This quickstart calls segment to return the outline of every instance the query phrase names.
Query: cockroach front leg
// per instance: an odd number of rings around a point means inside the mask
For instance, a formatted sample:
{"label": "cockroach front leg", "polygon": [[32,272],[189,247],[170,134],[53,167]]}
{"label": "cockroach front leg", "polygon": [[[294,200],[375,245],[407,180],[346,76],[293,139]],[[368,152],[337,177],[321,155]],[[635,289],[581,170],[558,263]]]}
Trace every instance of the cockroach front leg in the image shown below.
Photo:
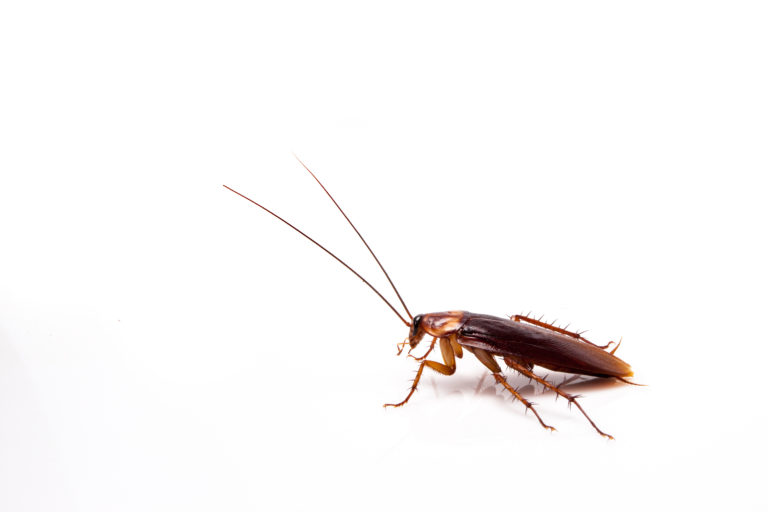
{"label": "cockroach front leg", "polygon": [[395,404],[385,404],[384,407],[399,407],[407,403],[416,390],[425,367],[428,367],[444,375],[452,375],[456,369],[455,354],[450,338],[440,338],[439,342],[442,355],[445,365],[434,361],[426,360],[421,363],[418,369],[410,390],[407,396],[402,402]]}
{"label": "cockroach front leg", "polygon": [[[455,336],[448,337],[449,338],[455,357],[461,359],[463,356],[463,351],[462,347],[458,343]],[[429,348],[425,354],[419,357],[411,356],[409,351],[408,355],[417,361],[424,361],[434,348],[439,338],[433,338]]]}
{"label": "cockroach front leg", "polygon": [[492,373],[497,382],[500,384],[514,396],[524,404],[527,410],[531,410],[543,427],[548,430],[555,431],[555,428],[544,423],[542,419],[534,407],[534,404],[526,399],[506,381],[505,377],[501,374],[501,369],[497,362],[491,354],[484,350],[476,348],[468,348]]}
{"label": "cockroach front leg", "polygon": [[558,387],[544,379],[538,376],[526,367],[518,363],[514,360],[507,361],[505,357],[505,362],[512,368],[522,374],[532,379],[555,392],[555,393],[564,398],[571,404],[575,404],[580,411],[599,434],[613,440],[613,436],[601,431],[593,421],[587,414],[577,400],[577,396],[572,395],[563,391]]}
{"label": "cockroach front leg", "polygon": [[426,359],[429,354],[431,353],[435,346],[438,340],[437,338],[433,338],[429,348],[423,355],[419,357],[413,356],[410,353],[412,349],[408,351],[408,356],[414,359],[415,360],[420,362]]}
{"label": "cockroach front leg", "polygon": [[605,349],[609,347],[613,342],[612,341],[605,345],[601,346],[594,343],[581,336],[579,333],[573,332],[539,320],[522,315],[515,315],[509,318],[516,322],[524,322],[563,334],[585,342],[598,348]]}

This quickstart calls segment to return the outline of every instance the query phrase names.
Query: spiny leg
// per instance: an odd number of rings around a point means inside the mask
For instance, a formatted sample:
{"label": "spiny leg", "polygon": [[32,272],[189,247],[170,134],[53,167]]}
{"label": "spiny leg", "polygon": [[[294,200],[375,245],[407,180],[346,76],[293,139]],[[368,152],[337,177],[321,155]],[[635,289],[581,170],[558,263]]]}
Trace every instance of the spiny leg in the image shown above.
{"label": "spiny leg", "polygon": [[537,418],[541,425],[546,429],[553,431],[557,430],[553,427],[545,424],[532,403],[527,400],[516,390],[509,384],[501,373],[501,369],[492,355],[487,351],[477,348],[469,348],[476,357],[490,370],[496,381],[511,393],[524,404],[527,410],[531,410]]}
{"label": "spiny leg", "polygon": [[555,428],[544,423],[542,419],[534,407],[532,403],[527,400],[521,395],[509,384],[501,373],[492,373],[497,382],[503,386],[519,400],[525,405],[528,410],[531,410],[538,420],[543,427],[551,431],[555,431]]}
{"label": "spiny leg", "polygon": [[610,439],[614,439],[612,436],[600,430],[597,426],[584,410],[577,400],[577,396],[572,395],[563,391],[546,380],[538,376],[527,368],[519,364],[514,361],[509,361],[508,364],[511,362],[510,367],[522,374],[532,379],[553,391],[564,398],[570,403],[575,404],[580,411],[599,434]]}
{"label": "spiny leg", "polygon": [[445,365],[434,361],[425,360],[421,363],[418,369],[410,390],[407,396],[402,402],[395,404],[385,404],[384,407],[399,407],[406,404],[416,390],[425,367],[428,367],[444,375],[451,375],[455,372],[456,366],[454,352],[449,338],[440,338],[440,347]]}
{"label": "spiny leg", "polygon": [[609,342],[608,344],[601,346],[594,343],[581,336],[579,333],[569,331],[563,328],[557,327],[549,323],[523,315],[514,315],[511,319],[516,322],[525,322],[566,335],[570,336],[594,346],[603,349],[607,348],[614,342]]}

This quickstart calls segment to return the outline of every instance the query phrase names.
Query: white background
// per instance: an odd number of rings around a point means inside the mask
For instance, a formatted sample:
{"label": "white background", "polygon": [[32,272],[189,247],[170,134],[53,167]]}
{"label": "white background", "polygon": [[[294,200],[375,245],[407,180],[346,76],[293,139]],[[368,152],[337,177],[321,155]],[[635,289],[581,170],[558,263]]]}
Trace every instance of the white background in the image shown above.
{"label": "white background", "polygon": [[[765,506],[766,412],[766,188],[768,92],[766,8],[762,2],[390,2],[385,4],[322,2],[6,2],[0,15],[0,510],[457,510],[758,509]],[[550,434],[492,383],[478,361],[465,358],[452,378],[426,373],[419,393],[401,410],[384,410],[382,403],[402,400],[416,365],[394,351],[408,330],[375,295],[323,252],[220,185],[234,186],[294,221],[394,297],[356,236],[291,154],[295,151],[324,181],[376,250],[414,313],[458,309],[501,315],[530,312],[589,332],[593,341],[624,340],[617,354],[632,364],[641,386],[587,383],[569,386],[598,424],[617,440],[602,440],[576,410],[517,376],[509,375],[558,431]]]}

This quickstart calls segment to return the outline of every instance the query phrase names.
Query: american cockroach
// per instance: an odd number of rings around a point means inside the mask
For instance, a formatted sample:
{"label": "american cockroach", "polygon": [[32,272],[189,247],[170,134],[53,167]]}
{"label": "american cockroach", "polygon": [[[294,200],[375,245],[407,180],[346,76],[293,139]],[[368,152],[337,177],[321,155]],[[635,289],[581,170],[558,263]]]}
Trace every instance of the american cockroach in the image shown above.
{"label": "american cockroach", "polygon": [[[599,346],[587,340],[579,334],[527,316],[517,315],[507,318],[461,311],[452,311],[412,315],[390,277],[366,241],[333,197],[312,171],[297,157],[299,162],[321,187],[344,217],[368,250],[389,282],[410,321],[405,318],[375,287],[347,264],[319,243],[289,222],[255,201],[226,185],[224,187],[254,204],[287,225],[331,256],[355,275],[376,293],[409,329],[408,336],[398,344],[398,356],[408,344],[408,355],[426,335],[432,337],[428,350],[420,357],[410,356],[420,363],[407,396],[399,403],[384,404],[385,407],[400,407],[407,403],[416,390],[425,367],[445,375],[452,375],[456,369],[456,358],[462,358],[465,349],[470,352],[489,369],[495,380],[532,412],[544,428],[554,432],[555,428],[545,423],[533,405],[508,383],[497,360],[501,358],[508,367],[533,380],[575,405],[599,434],[608,438],[614,438],[598,428],[573,395],[534,373],[533,367],[538,366],[554,371],[619,380],[631,384],[626,378],[633,375],[630,365],[614,355],[618,345],[611,351],[606,351],[610,344]],[[443,363],[426,359],[435,347],[439,346]]]}

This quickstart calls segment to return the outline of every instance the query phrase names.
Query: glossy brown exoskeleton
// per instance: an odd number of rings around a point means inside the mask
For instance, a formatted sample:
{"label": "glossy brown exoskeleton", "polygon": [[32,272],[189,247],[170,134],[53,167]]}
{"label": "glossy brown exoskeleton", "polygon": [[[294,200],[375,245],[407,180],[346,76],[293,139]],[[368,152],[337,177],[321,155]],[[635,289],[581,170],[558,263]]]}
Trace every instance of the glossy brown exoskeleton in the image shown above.
{"label": "glossy brown exoskeleton", "polygon": [[[409,394],[401,403],[385,405],[396,407],[404,405],[414,393],[425,366],[445,375],[454,374],[456,367],[456,358],[462,358],[464,348],[474,354],[491,372],[496,380],[531,410],[546,429],[555,429],[544,423],[532,404],[507,383],[496,358],[500,356],[509,367],[545,386],[577,406],[596,430],[603,436],[612,437],[600,430],[584,411],[574,396],[569,394],[532,372],[534,365],[560,372],[623,380],[633,375],[630,365],[604,349],[608,346],[598,347],[577,334],[521,315],[508,318],[458,311],[417,315],[413,319],[408,338],[400,345],[409,344],[412,351],[426,334],[433,337],[430,347],[425,355],[417,359],[421,362]],[[435,345],[439,343],[444,363],[426,360],[426,356],[431,352]]]}
{"label": "glossy brown exoskeleton", "polygon": [[[323,246],[284,219],[253,200],[224,185],[229,190],[255,204],[293,229],[326,252],[353,273],[375,292],[409,328],[409,336],[398,345],[400,354],[407,343],[412,351],[426,335],[432,337],[430,347],[422,357],[414,357],[420,364],[409,393],[403,401],[385,406],[398,407],[406,404],[416,390],[424,369],[429,368],[445,375],[452,375],[456,368],[456,359],[462,357],[465,349],[470,352],[488,368],[497,382],[505,388],[535,414],[542,426],[551,431],[555,428],[545,424],[532,404],[507,382],[496,358],[501,358],[507,366],[551,390],[577,406],[597,432],[609,438],[613,438],[599,429],[582,408],[576,398],[533,372],[533,367],[538,366],[554,371],[605,378],[614,378],[625,382],[633,373],[629,365],[614,355],[617,347],[610,352],[605,350],[610,345],[597,346],[576,333],[522,315],[506,318],[460,311],[421,314],[413,317],[389,276],[365,240],[331,195],[313,173],[299,160],[301,164],[320,185],[361,239],[389,281],[410,320],[406,320],[384,296],[357,272]],[[437,344],[440,348],[443,363],[426,359]]]}

